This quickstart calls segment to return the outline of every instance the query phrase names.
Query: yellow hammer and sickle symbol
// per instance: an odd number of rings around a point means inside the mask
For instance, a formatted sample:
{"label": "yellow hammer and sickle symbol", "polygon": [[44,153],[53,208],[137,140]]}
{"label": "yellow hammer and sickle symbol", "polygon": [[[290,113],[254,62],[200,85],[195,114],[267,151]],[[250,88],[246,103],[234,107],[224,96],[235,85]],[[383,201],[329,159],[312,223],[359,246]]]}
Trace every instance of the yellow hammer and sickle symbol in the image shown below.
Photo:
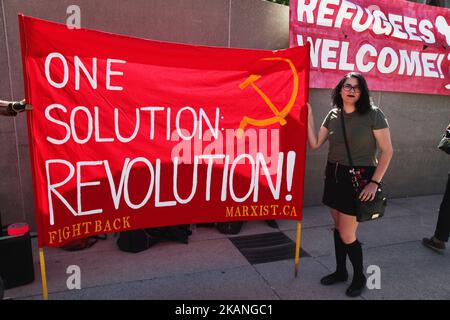
{"label": "yellow hammer and sickle symbol", "polygon": [[241,120],[239,128],[236,133],[237,138],[242,138],[244,134],[244,129],[248,124],[256,126],[267,126],[278,122],[282,125],[287,124],[285,118],[291,110],[296,100],[298,94],[299,80],[297,71],[294,65],[290,59],[278,57],[266,58],[260,59],[266,61],[283,61],[289,65],[293,75],[293,87],[290,99],[281,111],[274,105],[270,99],[255,83],[259,79],[261,78],[261,75],[253,74],[249,76],[246,80],[239,85],[240,89],[243,90],[247,87],[250,86],[256,91],[270,108],[274,115],[273,117],[265,119],[255,119],[245,116]]}

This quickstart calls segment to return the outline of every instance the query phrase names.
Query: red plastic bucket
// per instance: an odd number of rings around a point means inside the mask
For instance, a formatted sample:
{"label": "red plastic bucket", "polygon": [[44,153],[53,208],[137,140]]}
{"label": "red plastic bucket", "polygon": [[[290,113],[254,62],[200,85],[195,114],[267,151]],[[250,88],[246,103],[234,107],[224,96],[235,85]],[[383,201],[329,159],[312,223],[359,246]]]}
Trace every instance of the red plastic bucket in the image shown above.
{"label": "red plastic bucket", "polygon": [[7,231],[9,236],[18,236],[23,235],[29,232],[29,227],[27,223],[17,223],[9,225]]}

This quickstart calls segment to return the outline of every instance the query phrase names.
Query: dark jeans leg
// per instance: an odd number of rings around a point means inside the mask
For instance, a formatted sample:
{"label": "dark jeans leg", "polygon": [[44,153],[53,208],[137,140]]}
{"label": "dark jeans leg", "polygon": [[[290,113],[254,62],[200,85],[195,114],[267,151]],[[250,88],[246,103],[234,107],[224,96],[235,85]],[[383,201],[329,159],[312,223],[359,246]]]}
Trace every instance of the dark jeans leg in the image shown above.
{"label": "dark jeans leg", "polygon": [[449,173],[446,187],[444,196],[442,202],[440,206],[439,215],[435,232],[434,236],[439,240],[446,242],[448,241],[450,232],[450,173]]}

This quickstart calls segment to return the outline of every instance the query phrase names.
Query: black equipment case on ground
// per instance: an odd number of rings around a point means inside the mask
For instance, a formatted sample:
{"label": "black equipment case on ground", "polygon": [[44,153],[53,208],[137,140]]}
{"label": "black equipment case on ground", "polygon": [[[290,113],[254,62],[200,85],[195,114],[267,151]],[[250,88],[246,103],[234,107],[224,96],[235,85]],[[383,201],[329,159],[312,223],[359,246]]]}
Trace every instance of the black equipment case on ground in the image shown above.
{"label": "black equipment case on ground", "polygon": [[20,236],[8,236],[1,223],[1,217],[0,220],[0,276],[3,281],[4,288],[7,289],[27,284],[34,281],[34,271],[32,251],[31,240],[29,232]]}

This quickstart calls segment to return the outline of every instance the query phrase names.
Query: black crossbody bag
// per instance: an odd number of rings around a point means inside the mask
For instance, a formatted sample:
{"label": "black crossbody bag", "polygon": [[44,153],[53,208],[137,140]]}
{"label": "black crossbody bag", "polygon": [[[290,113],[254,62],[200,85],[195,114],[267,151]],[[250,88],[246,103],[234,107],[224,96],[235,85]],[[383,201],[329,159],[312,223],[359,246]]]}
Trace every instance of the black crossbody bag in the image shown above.
{"label": "black crossbody bag", "polygon": [[341,117],[342,127],[346,149],[350,166],[351,168],[349,171],[352,178],[353,187],[354,187],[356,195],[355,199],[356,217],[358,222],[363,222],[378,219],[384,216],[385,208],[387,204],[387,200],[385,197],[381,186],[377,186],[377,191],[373,200],[371,201],[360,201],[358,197],[361,191],[361,185],[360,181],[361,174],[356,174],[359,169],[355,169],[352,159],[346,133],[343,110],[341,108]]}

